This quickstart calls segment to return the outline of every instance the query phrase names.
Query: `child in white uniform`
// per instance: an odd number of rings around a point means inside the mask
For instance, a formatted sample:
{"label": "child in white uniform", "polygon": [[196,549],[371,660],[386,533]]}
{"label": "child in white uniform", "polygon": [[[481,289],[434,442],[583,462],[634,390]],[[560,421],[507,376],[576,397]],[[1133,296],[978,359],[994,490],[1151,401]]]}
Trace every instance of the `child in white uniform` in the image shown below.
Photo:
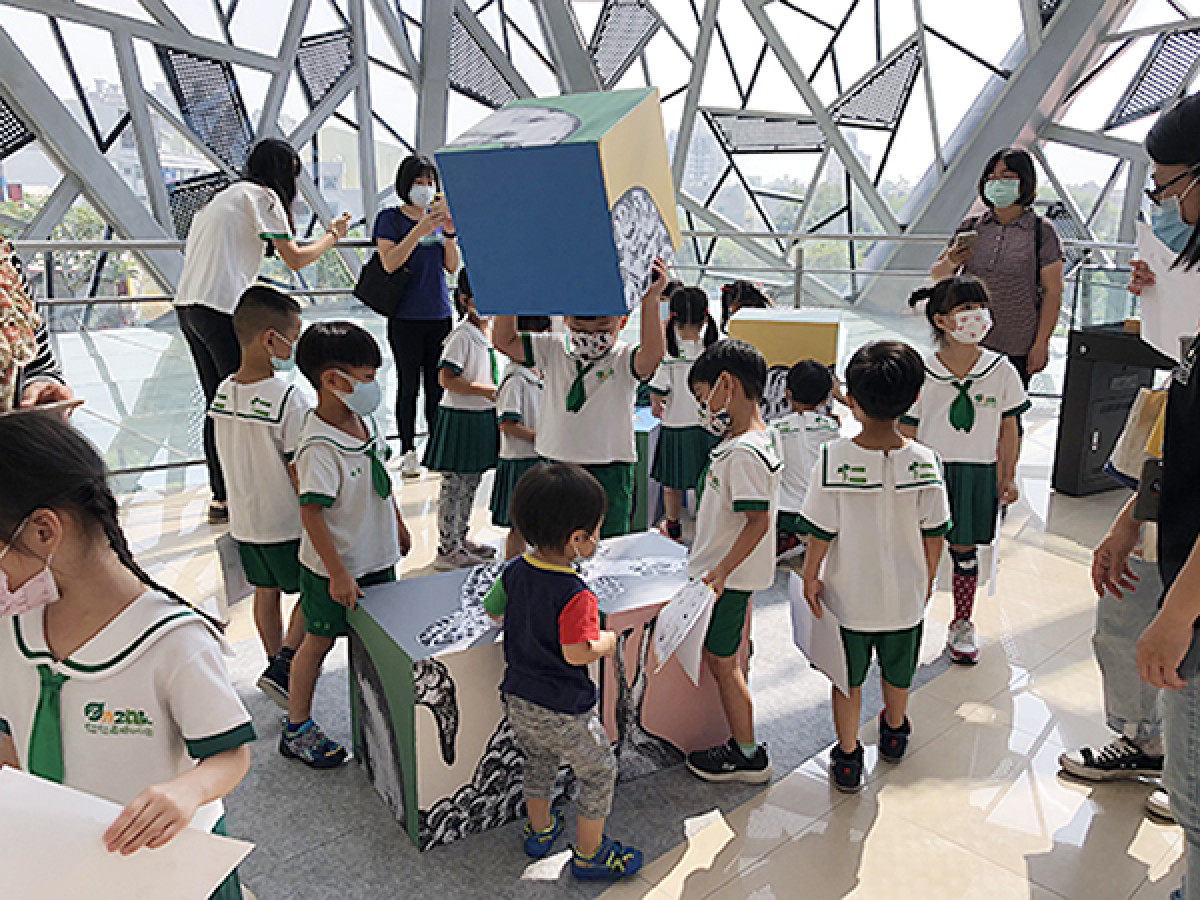
{"label": "child in white uniform", "polygon": [[679,286],[670,296],[670,317],[666,326],[666,355],[650,384],[654,415],[662,421],[651,474],[664,488],[664,519],[659,528],[665,535],[679,542],[682,536],[680,517],[684,492],[695,489],[700,475],[717,440],[701,426],[696,401],[688,387],[688,374],[694,361],[720,337],[719,329],[708,311],[708,296],[701,288]]}
{"label": "child in white uniform", "polygon": [[307,417],[297,444],[296,461],[304,535],[300,544],[301,588],[306,634],[292,666],[288,716],[280,740],[280,753],[322,770],[342,765],[347,755],[345,748],[327,737],[311,718],[312,699],[319,671],[336,638],[347,633],[346,611],[354,609],[364,587],[395,580],[395,565],[411,548],[411,539],[392,494],[392,481],[384,464],[390,451],[373,414],[381,401],[381,388],[375,376],[382,362],[379,347],[369,333],[351,322],[317,322],[305,331],[296,348],[297,366],[318,392],[318,404]]}
{"label": "child in white uniform", "polygon": [[641,312],[641,344],[636,346],[616,341],[625,317],[567,315],[566,320],[570,335],[520,333],[515,316],[497,316],[493,337],[495,348],[517,363],[540,369],[545,385],[536,442],[538,455],[547,461],[575,463],[584,467],[604,486],[609,506],[601,530],[602,538],[629,533],[633,503],[636,444],[633,421],[633,410],[638,386],[653,376],[664,354],[664,338],[659,301],[668,278],[665,262],[656,259],[653,278],[643,300]]}
{"label": "child in white uniform", "polygon": [[[226,672],[218,624],[151,580],[134,560],[118,521],[116,501],[107,483],[104,463],[87,440],[58,417],[37,412],[0,418],[0,657],[0,766],[8,765],[125,806],[103,836],[107,851],[127,853],[166,845],[190,825],[225,834],[222,800],[245,776],[256,731]],[[220,900],[237,900],[242,894],[235,872],[211,895]]]}
{"label": "child in white uniform", "polygon": [[282,593],[300,592],[298,552],[302,530],[292,460],[301,427],[309,405],[299,390],[274,375],[292,368],[295,348],[302,326],[300,307],[294,299],[266,285],[249,287],[236,308],[232,319],[242,353],[239,371],[220,384],[208,414],[213,421],[216,446],[227,486],[231,536],[235,539],[247,579],[254,587],[254,620],[269,663],[257,686],[286,710],[291,660],[304,637],[303,608],[295,605],[285,636],[281,616]]}
{"label": "child in white uniform", "polygon": [[488,339],[489,323],[477,312],[466,271],[460,273],[454,296],[456,308],[463,320],[448,337],[439,364],[439,384],[444,390],[435,422],[426,448],[424,466],[442,473],[438,504],[439,540],[434,566],[439,571],[481,564],[496,557],[494,548],[475,543],[467,538],[472,507],[483,473],[496,466],[499,439],[495,410],[499,374],[496,354]]}
{"label": "child in white uniform", "polygon": [[[510,528],[504,558],[511,559],[526,551],[526,540],[511,518],[510,507],[513,490],[520,477],[539,460],[536,445],[537,422],[544,385],[540,373],[535,369],[510,362],[497,392],[497,412],[500,435],[500,450],[491,499],[492,525]],[[523,333],[545,333],[551,330],[551,319],[546,316],[520,316],[518,320],[518,330]]]}
{"label": "child in white uniform", "polygon": [[977,662],[978,651],[972,617],[978,581],[978,546],[994,542],[1000,503],[1009,506],[1018,499],[1015,470],[1019,454],[1019,416],[1031,407],[1018,373],[1006,357],[977,346],[991,327],[986,287],[973,276],[954,276],[913,294],[909,304],[926,301],[925,311],[939,346],[925,361],[925,384],[915,405],[902,420],[907,434],[937,451],[944,461],[954,527],[947,537],[953,568],[954,619],[948,630],[947,646],[952,662],[970,664]]}
{"label": "child in white uniform", "polygon": [[752,592],[770,587],[775,578],[775,521],[782,464],[773,431],[764,424],[759,408],[768,374],[766,360],[753,346],[740,340],[724,339],[709,347],[692,366],[688,384],[698,401],[703,426],[722,441],[714,450],[697,486],[699,500],[695,537],[688,563],[688,576],[705,580],[717,595],[705,640],[705,660],[718,684],[720,700],[731,731],[728,742],[687,755],[687,767],[698,777],[713,782],[736,781],[764,784],[772,775],[765,746],[755,740],[752,698],[738,658]]}
{"label": "child in white uniform", "polygon": [[802,553],[806,542],[800,515],[808,489],[810,476],[821,447],[840,436],[840,426],[836,419],[821,411],[828,408],[835,385],[834,378],[828,367],[815,360],[802,360],[794,365],[788,372],[787,395],[792,412],[770,424],[776,432],[784,463],[781,485],[777,532],[776,556],[782,559]]}
{"label": "child in white uniform", "polygon": [[881,758],[897,763],[905,753],[912,727],[906,715],[909,692],[919,659],[923,618],[950,519],[940,464],[935,452],[900,435],[897,420],[912,404],[921,389],[923,370],[920,354],[903,342],[879,341],[856,351],[845,372],[849,405],[863,427],[858,436],[826,443],[815,463],[802,515],[809,539],[804,568],[805,595],[814,615],[820,617],[827,606],[840,624],[850,687],[849,695],[832,688],[832,706],[838,741],[831,753],[831,775],[839,791],[856,792],[862,785],[863,749],[858,740],[863,686],[874,654],[879,659],[885,708],[879,719]]}

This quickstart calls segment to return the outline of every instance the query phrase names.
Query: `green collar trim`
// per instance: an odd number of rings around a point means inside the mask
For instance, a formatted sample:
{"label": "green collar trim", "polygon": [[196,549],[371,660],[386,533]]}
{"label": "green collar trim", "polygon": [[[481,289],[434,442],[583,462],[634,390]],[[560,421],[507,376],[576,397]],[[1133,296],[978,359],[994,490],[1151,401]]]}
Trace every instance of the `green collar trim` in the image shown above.
{"label": "green collar trim", "polygon": [[977,372],[973,370],[964,378],[960,378],[950,373],[946,375],[940,375],[934,372],[927,363],[925,369],[926,373],[930,378],[943,383],[959,383],[969,379],[977,381],[988,376],[1005,360],[1004,356],[998,354],[994,360],[981,371]]}
{"label": "green collar trim", "polygon": [[[306,446],[313,443],[319,442],[328,444],[344,452],[366,455],[377,440],[378,430],[373,416],[368,416],[363,419],[369,425],[370,435],[366,441],[356,446],[349,446],[339,441],[336,437],[326,434],[312,434],[305,437],[303,445],[297,448],[297,455]],[[341,432],[322,420],[322,425],[327,428]],[[309,413],[316,416],[315,409]]]}
{"label": "green collar trim", "polygon": [[[274,417],[265,412],[258,414],[249,414],[217,407],[217,403],[227,398],[225,394],[219,392],[214,399],[214,403],[209,410],[211,414],[229,418],[246,420],[275,425],[281,422],[287,408],[289,398],[295,389],[295,385],[289,385],[284,392],[274,410]],[[256,408],[270,410],[271,406],[269,403],[259,402],[256,407],[257,396],[251,400],[252,410]]]}
{"label": "green collar trim", "polygon": [[[91,665],[76,663],[69,658],[62,660],[59,664],[76,672],[90,674],[101,672],[111,668],[122,662],[138,649],[153,635],[166,626],[182,618],[196,616],[191,610],[183,609],[158,620],[146,629],[132,642],[112,658],[102,663]],[[14,636],[19,649],[26,658],[32,661],[42,659],[53,661],[53,655],[47,651],[32,651],[25,642],[20,626],[19,617],[12,617]]]}
{"label": "green collar trim", "polygon": [[775,435],[768,429],[766,433],[768,437],[769,448],[776,454],[774,463],[762,449],[748,442],[742,442],[740,438],[729,441],[727,445],[720,445],[711,452],[711,459],[715,461],[724,460],[737,446],[751,451],[758,456],[771,473],[778,471],[783,465],[775,445]]}

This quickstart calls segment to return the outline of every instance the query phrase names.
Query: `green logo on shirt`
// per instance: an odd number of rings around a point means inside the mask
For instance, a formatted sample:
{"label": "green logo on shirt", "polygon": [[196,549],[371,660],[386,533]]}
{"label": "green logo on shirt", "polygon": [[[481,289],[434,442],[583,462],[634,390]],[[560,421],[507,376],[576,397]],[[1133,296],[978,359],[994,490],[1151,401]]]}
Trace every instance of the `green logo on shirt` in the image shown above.
{"label": "green logo on shirt", "polygon": [[861,466],[853,466],[848,463],[843,463],[836,471],[841,477],[843,483],[856,484],[867,484],[866,472],[866,468]]}
{"label": "green logo on shirt", "polygon": [[88,702],[84,707],[85,729],[87,733],[112,736],[131,735],[143,735],[148,737],[153,735],[153,722],[143,710],[121,709],[108,709],[105,702]]}
{"label": "green logo on shirt", "polygon": [[983,408],[996,408],[998,404],[997,398],[993,396],[987,396],[981,393],[975,395],[975,401],[977,406]]}
{"label": "green logo on shirt", "polygon": [[938,476],[936,467],[931,463],[926,462],[914,461],[908,467],[911,476],[914,481],[936,481]]}

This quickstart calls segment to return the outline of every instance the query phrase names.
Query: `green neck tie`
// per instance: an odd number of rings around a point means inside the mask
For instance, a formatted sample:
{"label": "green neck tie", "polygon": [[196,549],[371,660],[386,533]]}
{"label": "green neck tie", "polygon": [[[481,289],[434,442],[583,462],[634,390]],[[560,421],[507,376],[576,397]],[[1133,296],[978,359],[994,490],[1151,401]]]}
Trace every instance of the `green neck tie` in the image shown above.
{"label": "green neck tie", "polygon": [[967,433],[971,431],[975,423],[975,406],[969,393],[974,381],[968,380],[964,382],[952,382],[958,393],[950,407],[949,414],[949,421],[953,429]]}
{"label": "green neck tie", "polygon": [[60,700],[62,685],[69,680],[69,676],[56,674],[47,665],[38,665],[41,682],[40,691],[29,743],[28,766],[30,773],[60,784],[64,777]]}
{"label": "green neck tie", "polygon": [[568,412],[575,413],[581,409],[586,401],[585,376],[595,367],[595,362],[589,362],[586,366],[576,358],[576,375],[566,396],[566,407]]}
{"label": "green neck tie", "polygon": [[495,349],[489,345],[488,349],[491,365],[491,372],[493,385],[499,386],[500,382],[500,374]]}
{"label": "green neck tie", "polygon": [[389,474],[383,462],[378,457],[373,443],[366,452],[370,460],[373,486],[379,497],[383,499],[390,498],[392,491],[392,482]]}

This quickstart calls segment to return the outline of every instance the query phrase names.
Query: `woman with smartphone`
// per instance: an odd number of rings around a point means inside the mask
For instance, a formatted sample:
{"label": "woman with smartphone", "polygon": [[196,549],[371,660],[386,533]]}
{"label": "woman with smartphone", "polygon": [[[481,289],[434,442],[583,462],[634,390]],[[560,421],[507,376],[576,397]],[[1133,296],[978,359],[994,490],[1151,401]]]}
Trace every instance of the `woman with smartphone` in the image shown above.
{"label": "woman with smartphone", "polygon": [[982,280],[989,293],[994,324],[982,346],[1009,357],[1027,388],[1031,377],[1045,369],[1049,359],[1049,342],[1058,323],[1063,293],[1063,254],[1055,227],[1032,210],[1037,188],[1033,160],[1025,150],[1010,147],[997,151],[986,164],[978,182],[978,194],[987,211],[964,220],[930,270],[936,282],[956,274],[970,274]]}
{"label": "woman with smartphone", "polygon": [[452,328],[452,309],[445,275],[459,270],[460,256],[453,221],[440,189],[440,179],[431,159],[413,154],[403,160],[397,170],[395,188],[401,205],[382,210],[375,221],[373,235],[383,267],[390,274],[406,264],[410,273],[402,298],[388,324],[388,338],[397,370],[398,384],[396,415],[401,444],[401,472],[405,478],[419,478],[421,468],[415,448],[415,425],[418,393],[423,382],[426,423],[431,434],[442,395],[437,369],[444,343]]}

